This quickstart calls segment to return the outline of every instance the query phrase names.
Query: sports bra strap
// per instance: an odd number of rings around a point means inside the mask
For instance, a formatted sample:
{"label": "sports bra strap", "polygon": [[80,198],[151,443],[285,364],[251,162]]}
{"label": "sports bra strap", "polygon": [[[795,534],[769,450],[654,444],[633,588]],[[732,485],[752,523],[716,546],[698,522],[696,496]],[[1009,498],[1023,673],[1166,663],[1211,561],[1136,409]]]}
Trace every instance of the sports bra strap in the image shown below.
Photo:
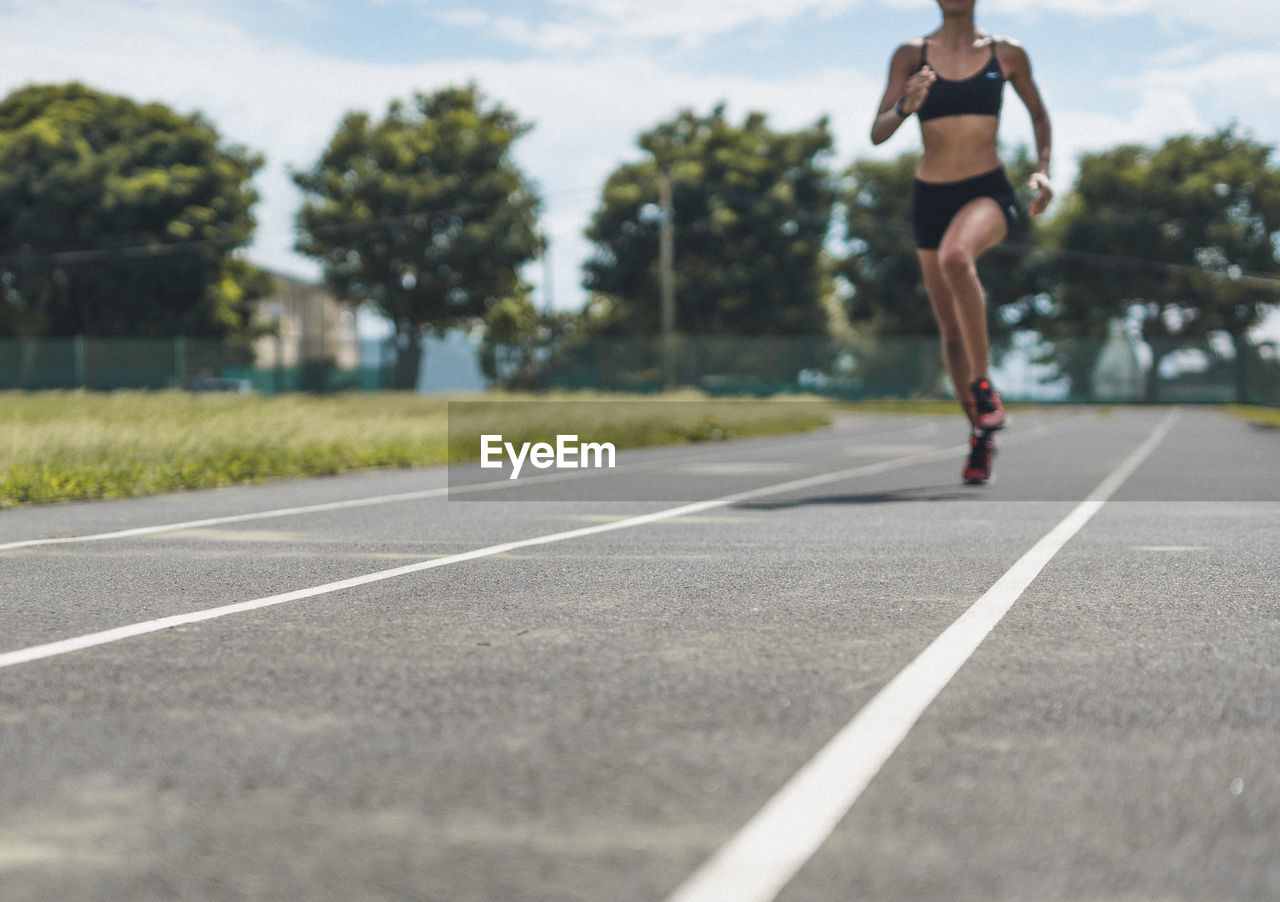
{"label": "sports bra strap", "polygon": [[[927,58],[926,54],[929,43],[929,39],[927,36],[922,38],[922,43],[920,60],[917,71],[925,66],[927,62]],[[997,51],[997,40],[994,36],[990,36],[989,39],[992,59],[998,60]]]}

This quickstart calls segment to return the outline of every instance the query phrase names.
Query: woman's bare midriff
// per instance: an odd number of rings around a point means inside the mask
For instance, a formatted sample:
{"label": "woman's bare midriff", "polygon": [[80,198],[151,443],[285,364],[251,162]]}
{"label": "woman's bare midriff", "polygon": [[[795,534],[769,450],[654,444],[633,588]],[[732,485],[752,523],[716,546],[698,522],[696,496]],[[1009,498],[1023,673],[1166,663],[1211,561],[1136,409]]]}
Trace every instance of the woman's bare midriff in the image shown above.
{"label": "woman's bare midriff", "polygon": [[960,115],[928,120],[921,123],[923,151],[916,175],[920,180],[930,182],[955,182],[992,171],[1002,165],[998,153],[998,118],[987,115]]}

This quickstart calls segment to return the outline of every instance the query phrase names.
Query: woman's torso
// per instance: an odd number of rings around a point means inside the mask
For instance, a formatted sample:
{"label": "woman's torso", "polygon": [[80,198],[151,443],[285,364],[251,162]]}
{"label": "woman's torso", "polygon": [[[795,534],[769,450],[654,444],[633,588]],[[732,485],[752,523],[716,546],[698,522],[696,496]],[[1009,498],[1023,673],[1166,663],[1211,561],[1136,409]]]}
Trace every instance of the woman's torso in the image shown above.
{"label": "woman's torso", "polygon": [[917,169],[917,177],[924,181],[937,182],[958,181],[993,170],[1001,165],[998,153],[998,127],[1004,76],[1000,65],[996,40],[989,36],[962,53],[948,53],[926,37],[921,48],[921,65],[930,64],[937,76],[919,113],[924,152]]}

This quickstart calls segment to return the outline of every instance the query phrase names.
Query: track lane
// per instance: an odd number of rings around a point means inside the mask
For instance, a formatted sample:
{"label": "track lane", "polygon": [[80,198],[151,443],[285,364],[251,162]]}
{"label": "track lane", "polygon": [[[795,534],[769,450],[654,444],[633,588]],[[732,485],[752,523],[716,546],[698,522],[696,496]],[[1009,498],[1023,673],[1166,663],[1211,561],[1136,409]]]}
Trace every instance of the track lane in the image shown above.
{"label": "track lane", "polygon": [[[291,486],[293,495],[281,496],[282,486],[267,486],[268,495],[293,500],[286,508],[226,513],[224,491],[193,493],[186,499],[187,520],[152,523],[157,499],[14,511],[2,521],[10,528],[30,520],[28,536],[52,519],[70,526],[83,511],[102,519],[102,509],[122,510],[130,522],[104,535],[83,528],[51,545],[15,547],[0,553],[5,564],[0,591],[15,603],[0,610],[0,634],[10,638],[5,653],[82,635],[300,591],[400,567],[427,566],[423,558],[449,558],[580,526],[582,515],[597,523],[672,508],[671,503],[624,500],[602,504],[584,501],[556,504],[445,502],[443,470],[429,470],[417,477],[434,485],[417,491],[431,493],[421,504],[407,503],[415,492],[368,492],[369,478],[309,481]],[[614,494],[626,500],[645,495],[647,486],[693,471],[692,492],[702,497],[733,497],[776,484],[811,478],[830,481],[833,470],[851,473],[858,484],[882,484],[875,477],[913,466],[901,456],[904,448],[924,465],[962,455],[961,449],[940,441],[937,423],[916,417],[870,417],[820,435],[636,452],[637,467],[622,479],[610,476]],[[296,502],[314,491],[335,492],[334,483],[368,493],[322,502],[318,510]],[[781,460],[788,465],[782,473],[739,465]],[[224,510],[214,518],[190,518],[206,503]],[[1052,418],[1029,437],[1051,433],[1064,420]],[[386,480],[403,487],[404,474],[387,473]],[[965,497],[951,480],[947,497]],[[464,496],[500,498],[499,491]],[[204,519],[217,528],[189,526]],[[253,498],[236,489],[236,498]],[[752,503],[745,495],[733,503]]]}
{"label": "track lane", "polygon": [[[568,899],[657,899],[683,879],[859,707],[1026,549],[1024,536],[1046,529],[1071,506],[1024,492],[1011,478],[980,494],[954,488],[955,460],[593,537],[581,547],[544,546],[320,599],[7,671],[1,681],[0,765],[22,777],[4,788],[0,848],[21,852],[0,870],[15,899],[94,894],[107,898],[287,898],[301,887],[313,898]],[[371,556],[375,548],[587,522],[640,506],[447,504],[437,520],[422,515],[381,524],[374,511],[330,513],[296,524],[288,543],[301,567],[355,544]],[[877,833],[849,838],[843,827],[790,888],[798,899],[838,898],[850,874],[830,862],[861,863],[852,880],[875,878],[894,899],[912,874],[894,883],[867,853]],[[966,757],[930,728],[914,733],[849,819],[855,824],[871,798],[903,797],[912,779]],[[231,530],[128,543],[172,561],[189,552],[221,560],[217,573],[229,576],[251,559],[257,528],[235,541]],[[999,879],[977,836],[953,851],[975,863],[967,881]],[[926,819],[892,835],[911,850],[934,841]],[[990,683],[968,684],[966,667],[956,701],[979,712]],[[75,555],[46,548],[33,556],[73,567]],[[1011,443],[1000,464],[1016,473],[1024,460]],[[949,690],[920,726],[953,709]],[[1180,544],[1148,529],[1150,546]],[[210,572],[197,565],[183,576],[202,582]],[[1114,867],[1097,884],[1124,879]],[[127,582],[142,587],[141,564]],[[1121,423],[1114,444],[1130,441]]]}

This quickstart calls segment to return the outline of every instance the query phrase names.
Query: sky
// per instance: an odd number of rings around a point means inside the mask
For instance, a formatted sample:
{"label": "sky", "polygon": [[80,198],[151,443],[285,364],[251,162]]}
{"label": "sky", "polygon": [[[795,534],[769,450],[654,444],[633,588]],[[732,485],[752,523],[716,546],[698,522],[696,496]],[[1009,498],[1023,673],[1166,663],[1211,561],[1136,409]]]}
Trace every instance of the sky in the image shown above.
{"label": "sky", "polygon": [[[534,126],[513,150],[516,162],[544,197],[542,227],[550,239],[549,262],[528,269],[536,303],[566,310],[582,307],[581,266],[592,250],[583,234],[609,172],[640,157],[637,135],[687,108],[704,115],[723,101],[733,122],[759,110],[779,130],[799,129],[827,116],[837,143],[830,165],[840,169],[860,157],[888,158],[919,149],[914,122],[876,149],[867,137],[892,52],[901,41],[932,31],[940,21],[936,0],[607,0],[0,0],[0,95],[27,84],[81,81],[99,89],[206,115],[229,143],[243,144],[267,156],[257,180],[259,229],[249,255],[258,264],[291,276],[319,278],[317,264],[293,252],[295,215],[301,200],[289,173],[313,165],[347,110],[382,114],[391,100],[468,82]],[[1054,127],[1054,184],[1060,195],[1069,190],[1080,154],[1132,142],[1155,146],[1170,135],[1211,132],[1234,123],[1255,140],[1280,146],[1280,20],[1274,0],[977,0],[978,26],[1024,44]],[[1028,116],[1009,89],[1000,136],[1005,146],[1033,145]]]}

